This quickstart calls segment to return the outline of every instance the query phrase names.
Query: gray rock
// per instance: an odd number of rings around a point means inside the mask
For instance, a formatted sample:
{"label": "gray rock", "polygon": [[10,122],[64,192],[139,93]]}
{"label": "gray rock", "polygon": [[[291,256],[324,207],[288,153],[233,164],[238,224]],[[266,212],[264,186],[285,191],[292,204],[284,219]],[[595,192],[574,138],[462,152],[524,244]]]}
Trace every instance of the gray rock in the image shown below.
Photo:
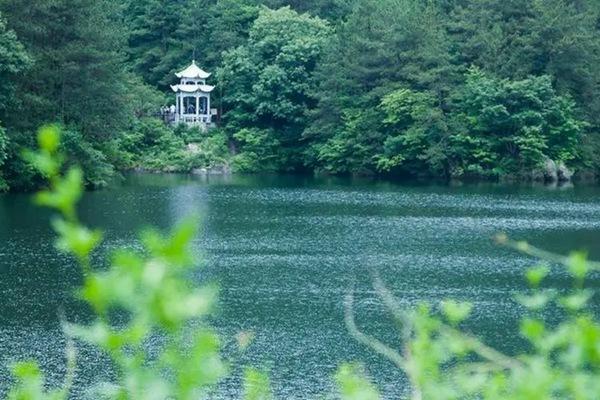
{"label": "gray rock", "polygon": [[560,162],[559,163],[557,167],[557,176],[559,181],[562,182],[570,182],[573,176],[573,173],[564,163]]}
{"label": "gray rock", "polygon": [[205,168],[194,168],[196,169],[192,169],[191,172],[192,175],[199,175],[203,176],[208,174],[208,170]]}
{"label": "gray rock", "polygon": [[556,163],[552,160],[548,158],[544,161],[544,179],[547,181],[553,182],[558,181],[558,169]]}
{"label": "gray rock", "polygon": [[574,178],[581,182],[590,184],[599,182],[599,177],[595,171],[594,170],[586,169],[579,169],[577,172],[577,176]]}
{"label": "gray rock", "polygon": [[[545,171],[540,168],[539,169],[535,169],[531,171],[530,177],[532,181],[537,182],[543,182],[546,180],[545,175]],[[513,182],[519,180],[514,176],[510,176],[514,179],[512,179]]]}
{"label": "gray rock", "polygon": [[219,165],[213,167],[209,169],[209,174],[214,175],[227,175],[231,174],[231,170],[229,166],[227,165]]}
{"label": "gray rock", "polygon": [[193,175],[205,176],[210,175],[231,175],[231,168],[227,165],[216,165],[218,166],[213,166],[209,168],[196,168],[191,170],[190,173]]}

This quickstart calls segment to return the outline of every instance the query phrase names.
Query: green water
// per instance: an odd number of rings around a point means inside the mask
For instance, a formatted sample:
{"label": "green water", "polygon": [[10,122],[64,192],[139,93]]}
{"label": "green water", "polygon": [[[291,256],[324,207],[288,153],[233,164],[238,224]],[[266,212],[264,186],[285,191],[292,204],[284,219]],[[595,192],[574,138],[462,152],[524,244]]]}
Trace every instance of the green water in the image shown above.
{"label": "green water", "polygon": [[[451,297],[474,302],[476,311],[468,328],[483,334],[487,341],[510,353],[524,346],[512,326],[523,310],[512,301],[512,293],[524,288],[521,273],[532,261],[493,244],[490,239],[498,230],[563,253],[572,248],[587,248],[593,257],[600,259],[600,189],[595,187],[548,188],[487,185],[444,186],[399,184],[364,180],[322,179],[282,176],[217,178],[206,179],[178,176],[136,175],[108,189],[86,194],[80,208],[85,223],[104,229],[107,239],[102,253],[119,246],[136,246],[135,231],[150,224],[166,228],[192,212],[204,217],[204,233],[193,243],[206,262],[193,278],[218,282],[221,288],[220,304],[213,322],[222,335],[226,356],[241,363],[269,368],[275,390],[281,398],[310,398],[331,390],[331,375],[341,361],[360,360],[388,398],[396,398],[406,390],[404,377],[387,362],[366,351],[349,337],[343,325],[343,296],[351,286],[355,288],[357,321],[364,330],[397,345],[398,339],[371,286],[371,273],[376,270],[405,305]],[[53,249],[47,212],[33,207],[27,195],[0,195],[0,294],[2,298],[0,317],[0,395],[8,386],[6,365],[17,359],[38,358],[53,383],[59,382],[64,371],[64,340],[58,324],[59,309],[73,322],[88,319],[86,311],[70,295],[81,278],[75,267]],[[111,372],[103,356],[82,346],[74,396],[82,398],[86,386],[110,378]],[[239,394],[239,368],[233,367],[232,376],[221,384],[217,398],[236,398]],[[236,354],[233,336],[241,330],[253,330],[257,337],[245,354]],[[550,285],[560,287],[567,285],[567,277],[558,270],[551,275]],[[600,286],[596,276],[589,285]],[[96,262],[103,263],[103,254],[98,254]]]}

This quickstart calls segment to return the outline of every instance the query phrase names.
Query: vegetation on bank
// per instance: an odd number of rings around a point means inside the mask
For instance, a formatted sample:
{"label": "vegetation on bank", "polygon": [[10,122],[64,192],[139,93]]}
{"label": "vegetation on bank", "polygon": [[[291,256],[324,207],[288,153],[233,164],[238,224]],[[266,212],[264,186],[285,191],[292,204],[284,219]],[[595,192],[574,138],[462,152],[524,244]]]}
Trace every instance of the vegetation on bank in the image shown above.
{"label": "vegetation on bank", "polygon": [[[219,381],[227,374],[228,366],[221,356],[218,336],[206,321],[218,294],[214,286],[193,287],[188,278],[189,270],[196,265],[189,249],[196,227],[188,220],[167,236],[149,229],[140,235],[143,251],[115,250],[108,268],[96,268],[89,257],[102,241],[102,232],[85,227],[78,220],[76,206],[83,192],[83,174],[79,167],[66,165],[59,144],[60,136],[57,127],[45,127],[38,134],[39,152],[27,152],[26,157],[49,181],[49,188],[37,194],[36,202],[57,212],[51,223],[57,234],[56,247],[77,260],[82,269],[84,281],[76,294],[89,305],[94,316],[89,323],[72,324],[65,315],[62,325],[67,339],[65,380],[61,387],[48,387],[36,361],[20,361],[12,366],[14,381],[7,398],[15,400],[68,399],[77,371],[77,346],[82,342],[93,346],[109,357],[115,370],[115,379],[86,389],[86,395],[92,398],[117,399],[186,399],[209,398],[214,395]],[[508,355],[488,346],[474,333],[464,331],[461,324],[468,318],[473,308],[471,304],[448,300],[436,306],[425,304],[407,310],[375,275],[374,289],[400,329],[401,351],[361,331],[354,315],[352,292],[346,296],[346,323],[350,334],[404,372],[410,383],[408,398],[415,399],[556,399],[595,399],[600,389],[600,323],[588,306],[596,292],[585,284],[589,274],[600,272],[600,264],[588,261],[584,253],[574,253],[566,258],[536,249],[523,242],[513,243],[500,234],[497,241],[543,261],[525,273],[531,292],[515,297],[527,312],[520,324],[520,331],[528,346],[516,355]],[[381,398],[378,388],[370,381],[359,364],[343,364],[333,378],[337,385],[336,398],[348,400],[375,400]],[[249,366],[245,369],[243,395],[247,400],[266,400],[274,398],[267,374]],[[544,280],[552,268],[565,268],[573,280],[573,288],[569,291],[544,288]],[[252,333],[243,331],[238,337],[238,346],[249,352]]]}
{"label": "vegetation on bank", "polygon": [[132,130],[121,137],[116,147],[117,153],[114,160],[120,164],[120,169],[138,169],[150,171],[175,172],[189,172],[201,169],[210,169],[218,167],[222,169],[227,169],[230,162],[230,156],[227,139],[222,130],[218,129],[213,129],[208,132],[203,132],[197,128],[181,125],[174,127],[169,127],[156,118],[149,117],[137,120]]}
{"label": "vegetation on bank", "polygon": [[[72,162],[81,164],[87,184],[100,186],[116,171],[133,167],[172,171],[185,171],[225,163],[238,171],[310,171],[446,178],[566,179],[573,173],[596,175],[600,167],[600,6],[596,0],[300,0],[160,0],[126,1],[43,0],[24,4],[19,0],[0,0],[0,188],[18,190],[38,187],[42,177],[20,159],[21,149],[33,146],[36,128],[44,123],[59,123],[65,130],[64,152]],[[220,110],[220,129],[206,136],[162,126],[154,116],[160,107],[175,101],[167,95],[174,74],[194,56],[205,69],[214,72],[211,83],[216,85],[212,104]]]}

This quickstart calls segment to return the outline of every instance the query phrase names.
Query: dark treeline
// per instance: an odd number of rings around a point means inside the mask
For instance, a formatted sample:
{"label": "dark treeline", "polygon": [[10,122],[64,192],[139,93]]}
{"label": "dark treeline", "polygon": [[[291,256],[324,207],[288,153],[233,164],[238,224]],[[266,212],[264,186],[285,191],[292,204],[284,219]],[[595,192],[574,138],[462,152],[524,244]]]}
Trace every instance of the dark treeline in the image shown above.
{"label": "dark treeline", "polygon": [[[600,166],[600,2],[595,0],[159,0],[120,1],[112,0],[44,0],[24,3],[20,0],[0,0],[0,188],[28,189],[40,182],[33,169],[21,160],[21,148],[31,146],[37,126],[53,122],[63,125],[63,147],[71,162],[83,163],[88,184],[102,184],[114,171],[142,165],[157,169],[180,170],[228,162],[238,171],[319,171],[339,174],[356,173],[457,178],[567,179],[573,170],[582,176],[595,176]],[[211,83],[217,85],[213,101],[222,112],[219,128],[204,134],[181,128],[170,129],[152,116],[160,107],[174,102],[167,86],[175,82],[173,73],[188,65],[193,56],[205,70],[214,72]],[[183,151],[187,142],[199,143],[203,151],[192,156]]]}

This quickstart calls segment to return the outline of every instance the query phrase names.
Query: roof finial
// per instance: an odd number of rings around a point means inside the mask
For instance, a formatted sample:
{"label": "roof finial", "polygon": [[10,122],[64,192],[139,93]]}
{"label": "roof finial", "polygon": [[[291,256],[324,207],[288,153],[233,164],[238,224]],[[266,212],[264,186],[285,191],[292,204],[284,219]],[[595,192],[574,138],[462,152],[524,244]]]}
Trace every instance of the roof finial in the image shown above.
{"label": "roof finial", "polygon": [[195,64],[195,58],[196,50],[195,45],[193,49],[192,64],[196,65]]}

